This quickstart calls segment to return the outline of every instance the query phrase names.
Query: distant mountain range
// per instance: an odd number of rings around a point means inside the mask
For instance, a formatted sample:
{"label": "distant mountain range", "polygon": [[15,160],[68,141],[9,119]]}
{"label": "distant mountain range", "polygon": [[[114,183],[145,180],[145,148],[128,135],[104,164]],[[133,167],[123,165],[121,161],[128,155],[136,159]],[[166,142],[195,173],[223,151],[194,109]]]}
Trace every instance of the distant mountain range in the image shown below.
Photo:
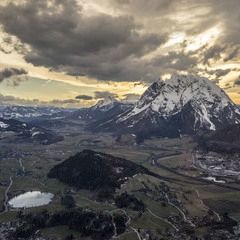
{"label": "distant mountain range", "polygon": [[172,137],[176,137],[182,134],[188,134],[193,135],[200,132],[210,131],[214,131],[229,125],[240,123],[240,109],[230,99],[224,91],[213,82],[205,78],[194,76],[187,76],[182,75],[178,76],[172,76],[171,79],[165,81],[161,80],[153,83],[145,92],[137,103],[132,107],[128,107],[125,112],[117,114],[109,119],[91,124],[91,128],[95,131],[112,131],[118,133],[132,133],[143,139],[151,136]]}
{"label": "distant mountain range", "polygon": [[86,121],[87,129],[92,125],[90,124],[94,122],[94,126],[98,122],[107,121],[133,107],[133,104],[126,104],[119,101],[111,97],[106,98],[98,101],[94,106],[87,108],[82,108],[77,110],[69,109],[62,109],[52,108],[54,109],[49,108],[49,115],[45,114],[34,117],[29,117],[26,121],[39,126],[46,128],[53,128],[56,130],[65,126],[69,125],[73,126],[84,125]]}
{"label": "distant mountain range", "polygon": [[51,144],[63,140],[63,137],[60,136],[56,134],[51,131],[31,124],[13,119],[6,119],[0,118],[0,135],[2,138],[4,134],[8,133],[8,134],[12,133],[21,140],[36,142],[43,144]]}
{"label": "distant mountain range", "polygon": [[69,119],[73,119],[93,121],[95,122],[98,121],[106,121],[113,118],[126,111],[133,107],[133,104],[129,104],[123,103],[119,101],[112,97],[108,97],[106,98],[98,101],[97,104],[89,108],[80,109],[74,112],[69,114],[67,117]]}
{"label": "distant mountain range", "polygon": [[14,119],[22,121],[29,121],[27,122],[37,119],[44,119],[52,117],[53,118],[59,117],[63,117],[65,115],[75,110],[71,109],[67,109],[54,107],[48,107],[20,106],[8,106],[0,105],[0,117],[6,119]]}
{"label": "distant mountain range", "polygon": [[159,80],[153,83],[143,94],[136,104],[129,104],[121,102],[111,97],[101,100],[95,105],[91,107],[75,110],[50,107],[41,108],[35,107],[22,107],[18,106],[0,107],[0,116],[4,119],[15,119],[27,122],[31,125],[40,127],[44,129],[49,128],[56,130],[60,129],[66,125],[86,125],[86,129],[94,132],[99,131],[106,131],[111,132],[118,136],[125,134],[136,136],[137,141],[141,141],[152,136],[163,137],[178,137],[182,135],[194,135],[219,130],[235,124],[240,124],[240,107],[234,104],[223,90],[212,81],[202,77],[187,75],[174,75],[167,81]]}

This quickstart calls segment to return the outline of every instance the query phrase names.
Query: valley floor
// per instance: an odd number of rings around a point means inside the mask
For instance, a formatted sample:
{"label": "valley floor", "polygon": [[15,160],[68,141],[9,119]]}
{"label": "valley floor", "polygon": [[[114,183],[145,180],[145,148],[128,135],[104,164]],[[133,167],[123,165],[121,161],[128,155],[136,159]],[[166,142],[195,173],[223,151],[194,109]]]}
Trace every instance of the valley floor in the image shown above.
{"label": "valley floor", "polygon": [[[0,200],[2,204],[2,211],[0,215],[0,240],[6,223],[16,218],[17,212],[8,208],[5,201],[23,192],[35,190],[53,193],[55,198],[49,205],[42,207],[22,210],[26,212],[37,212],[43,209],[53,212],[63,209],[60,199],[62,192],[70,192],[79,207],[88,207],[98,210],[104,210],[109,212],[122,211],[128,218],[128,227],[126,232],[116,238],[120,240],[145,240],[149,234],[163,235],[170,232],[169,239],[178,239],[176,233],[184,225],[194,228],[195,236],[202,237],[208,233],[208,226],[199,227],[199,221],[211,211],[215,220],[221,219],[222,214],[227,212],[229,216],[240,222],[240,187],[237,181],[225,179],[225,183],[212,181],[203,177],[203,170],[196,167],[195,160],[193,152],[195,145],[190,138],[186,137],[179,139],[153,139],[147,140],[141,145],[123,145],[116,143],[115,138],[108,134],[94,134],[84,131],[80,128],[69,127],[61,130],[60,134],[64,134],[65,140],[51,145],[40,145],[29,143],[14,144],[5,140],[0,140]],[[141,215],[129,209],[119,209],[112,203],[96,201],[94,193],[86,190],[76,190],[56,180],[47,178],[47,174],[52,167],[83,149],[90,149],[125,158],[148,168],[155,175],[137,175],[130,179],[118,190],[117,194],[128,192],[133,194],[146,204],[146,211]],[[43,237],[51,239],[63,239],[72,233],[77,239],[84,239],[77,233],[65,227],[55,227],[41,230],[40,231]]]}

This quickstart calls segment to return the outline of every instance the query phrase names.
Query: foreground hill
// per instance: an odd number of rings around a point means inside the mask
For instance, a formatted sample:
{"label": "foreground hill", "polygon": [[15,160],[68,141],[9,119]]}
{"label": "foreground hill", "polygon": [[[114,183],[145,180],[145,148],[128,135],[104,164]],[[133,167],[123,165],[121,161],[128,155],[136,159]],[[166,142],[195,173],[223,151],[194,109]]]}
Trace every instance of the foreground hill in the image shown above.
{"label": "foreground hill", "polygon": [[205,78],[194,76],[172,76],[170,80],[164,81],[160,80],[152,84],[145,92],[132,110],[125,112],[109,121],[99,123],[95,125],[95,130],[102,130],[133,133],[144,139],[145,138],[151,136],[175,137],[181,134],[194,134],[200,131],[214,131],[228,125],[233,124],[240,123],[240,112],[238,108],[230,99],[225,92],[214,83]]}
{"label": "foreground hill", "polygon": [[12,119],[6,119],[0,118],[0,134],[9,134],[13,133],[16,136],[21,140],[28,141],[34,141],[38,142],[42,144],[50,144],[63,140],[63,137],[60,136],[46,129],[39,127],[38,126]]}
{"label": "foreground hill", "polygon": [[139,173],[145,173],[146,169],[145,168],[127,160],[98,152],[93,151],[89,150],[85,150],[71,157],[62,163],[58,165],[51,169],[48,176],[51,178],[56,178],[65,183],[80,189],[88,189],[93,190],[103,188],[108,188],[114,190],[119,187],[126,181],[128,177],[131,177]]}

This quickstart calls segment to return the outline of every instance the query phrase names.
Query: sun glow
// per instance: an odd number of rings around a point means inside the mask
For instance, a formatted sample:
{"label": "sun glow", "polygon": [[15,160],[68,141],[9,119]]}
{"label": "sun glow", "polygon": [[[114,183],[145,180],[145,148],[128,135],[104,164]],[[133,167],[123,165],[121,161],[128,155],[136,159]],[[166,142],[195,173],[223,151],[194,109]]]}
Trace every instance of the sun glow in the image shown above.
{"label": "sun glow", "polygon": [[218,25],[213,27],[193,38],[192,39],[188,45],[186,49],[188,51],[194,51],[202,47],[207,44],[209,45],[207,46],[213,45],[215,41],[216,41],[219,36],[219,35],[221,32],[222,31],[220,26]]}
{"label": "sun glow", "polygon": [[186,34],[183,32],[178,32],[174,33],[169,36],[169,40],[165,45],[165,47],[168,47],[176,44],[181,43],[184,41]]}

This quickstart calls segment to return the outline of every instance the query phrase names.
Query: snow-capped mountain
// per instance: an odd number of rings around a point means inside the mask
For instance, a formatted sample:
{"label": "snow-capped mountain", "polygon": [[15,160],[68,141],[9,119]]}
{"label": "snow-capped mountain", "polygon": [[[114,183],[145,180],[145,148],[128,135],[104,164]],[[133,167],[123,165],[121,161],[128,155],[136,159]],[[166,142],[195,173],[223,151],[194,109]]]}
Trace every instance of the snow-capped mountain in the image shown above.
{"label": "snow-capped mountain", "polygon": [[24,106],[0,106],[0,117],[6,119],[16,119],[22,121],[31,121],[35,119],[45,118],[56,117],[59,115],[62,115],[70,112],[74,110],[70,109],[66,109],[53,107],[44,107]]}
{"label": "snow-capped mountain", "polygon": [[77,119],[95,121],[111,119],[111,118],[124,112],[128,109],[133,107],[133,105],[132,104],[128,104],[122,103],[117,100],[116,99],[111,97],[107,97],[107,98],[100,100],[93,106],[89,108],[80,109],[70,114],[69,117],[71,119]]}
{"label": "snow-capped mountain", "polygon": [[227,125],[232,124],[240,123],[240,112],[236,105],[232,102],[225,92],[214,83],[206,78],[195,76],[176,75],[165,81],[160,80],[152,84],[145,92],[133,108],[132,110],[124,113],[110,121],[99,124],[95,129],[112,130],[116,130],[120,129],[124,132],[129,132],[136,133],[144,138],[151,135],[168,136],[168,137],[177,136],[180,134],[193,134],[199,131],[212,130],[212,131]]}
{"label": "snow-capped mountain", "polygon": [[20,140],[29,141],[35,141],[42,144],[49,144],[57,142],[63,140],[63,138],[48,130],[28,123],[19,121],[14,119],[6,119],[0,118],[0,137],[4,139],[4,136],[9,136],[9,134],[16,137]]}
{"label": "snow-capped mountain", "polygon": [[98,101],[93,107],[90,108],[93,110],[98,110],[104,112],[105,112],[113,108],[120,103],[114,98],[110,96],[108,96],[108,97]]}

